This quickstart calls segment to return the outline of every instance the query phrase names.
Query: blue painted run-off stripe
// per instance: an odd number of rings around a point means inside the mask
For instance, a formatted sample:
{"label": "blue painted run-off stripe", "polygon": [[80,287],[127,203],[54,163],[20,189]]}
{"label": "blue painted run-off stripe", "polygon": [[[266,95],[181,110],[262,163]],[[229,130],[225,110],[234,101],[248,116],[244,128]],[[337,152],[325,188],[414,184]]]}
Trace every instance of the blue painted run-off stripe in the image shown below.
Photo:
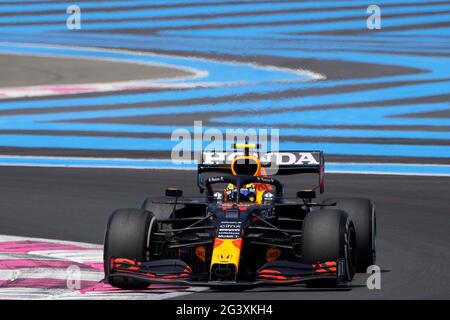
{"label": "blue painted run-off stripe", "polygon": [[[148,159],[131,159],[109,158],[86,158],[64,157],[43,157],[21,156],[0,156],[0,166],[20,166],[43,167],[70,167],[93,168],[108,168],[131,169],[164,169],[187,170],[196,170],[196,163],[183,164],[177,163],[170,160]],[[390,174],[409,175],[444,176],[450,176],[450,165],[420,164],[358,163],[335,163],[331,162],[326,164],[326,171],[332,173]]]}
{"label": "blue painted run-off stripe", "polygon": [[[157,151],[173,151],[188,150],[189,146],[183,142],[179,143],[172,141],[166,138],[138,138],[114,137],[59,136],[45,135],[23,135],[1,134],[0,137],[1,145],[5,147],[42,148],[80,149],[99,150]],[[312,142],[280,141],[279,146],[281,150],[323,150],[326,154],[364,156],[414,157],[418,155],[428,158],[450,158],[450,147],[438,145],[418,145],[384,144],[352,143]],[[206,141],[194,140],[190,150],[197,151],[201,151],[210,144]],[[225,146],[231,145],[232,141],[226,141]]]}
{"label": "blue painted run-off stripe", "polygon": [[[280,128],[280,149],[321,149],[327,154],[352,156],[377,156],[403,158],[408,157],[450,159],[449,135],[450,119],[445,116],[450,108],[447,96],[450,92],[450,64],[447,28],[440,26],[450,18],[449,1],[403,0],[393,1],[381,0],[375,3],[382,7],[381,30],[366,30],[367,7],[371,1],[279,2],[243,1],[230,3],[211,0],[194,0],[186,4],[181,0],[150,0],[128,1],[121,0],[105,2],[83,1],[80,5],[82,12],[82,30],[66,30],[66,2],[44,1],[23,5],[17,1],[0,4],[0,12],[8,13],[0,18],[0,51],[9,54],[52,56],[120,61],[129,63],[170,65],[202,71],[196,79],[163,80],[175,85],[188,85],[189,89],[125,92],[114,95],[108,93],[91,96],[44,97],[0,102],[0,146],[9,148],[169,151],[175,145],[169,134],[179,126],[169,119],[192,118],[201,113],[200,119],[221,130],[231,127],[260,127],[264,129]],[[265,56],[298,61],[298,68],[308,67],[302,61],[309,59],[316,61],[341,61],[358,64],[380,66],[393,72],[374,74],[370,72],[335,78],[325,71],[323,75],[291,69],[281,69],[263,65],[236,63],[234,58],[227,61],[219,61],[225,56],[242,57],[244,61],[254,61],[253,57]],[[402,172],[420,174],[448,170],[447,166],[348,164],[327,164],[327,170],[343,172]],[[143,118],[168,119],[162,123],[140,124],[122,119]],[[171,52],[187,52],[183,57],[138,52],[166,52],[169,47]],[[159,168],[173,165],[159,160],[151,164]],[[135,33],[125,28],[147,28],[148,32]],[[150,138],[137,137],[135,133],[146,133]],[[308,94],[310,89],[317,90],[318,94]],[[218,60],[193,57],[214,57]],[[102,9],[110,7],[117,9],[112,11]],[[93,32],[100,29],[112,32]],[[190,133],[192,124],[186,124]]]}

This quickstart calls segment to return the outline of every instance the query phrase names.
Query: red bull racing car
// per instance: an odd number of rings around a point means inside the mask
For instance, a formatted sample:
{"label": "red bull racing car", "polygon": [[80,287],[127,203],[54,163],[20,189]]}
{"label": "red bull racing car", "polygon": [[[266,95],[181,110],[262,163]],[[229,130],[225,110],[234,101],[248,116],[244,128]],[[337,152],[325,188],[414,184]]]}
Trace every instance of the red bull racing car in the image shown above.
{"label": "red bull racing car", "polygon": [[[184,198],[182,190],[175,188],[166,189],[166,197],[159,199],[147,198],[139,209],[120,209],[113,212],[108,221],[104,244],[105,281],[115,287],[126,289],[143,289],[154,283],[214,287],[280,285],[304,283],[309,286],[337,286],[348,285],[356,272],[365,272],[367,267],[375,262],[375,237],[376,233],[375,208],[371,200],[360,198],[331,198],[315,203],[316,190],[324,192],[324,154],[319,151],[260,152],[258,145],[236,144],[231,152],[204,152],[198,165],[197,184],[204,197],[196,200]],[[284,196],[283,184],[274,177],[304,173],[316,173],[318,177],[317,189],[298,191],[297,198],[289,199]],[[216,186],[224,185],[218,192]]]}

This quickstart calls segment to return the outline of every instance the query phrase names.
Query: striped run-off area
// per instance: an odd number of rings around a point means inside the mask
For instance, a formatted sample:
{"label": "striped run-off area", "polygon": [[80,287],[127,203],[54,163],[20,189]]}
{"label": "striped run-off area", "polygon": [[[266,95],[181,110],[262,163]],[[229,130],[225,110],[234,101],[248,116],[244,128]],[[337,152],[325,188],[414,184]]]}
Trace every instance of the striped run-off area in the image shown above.
{"label": "striped run-off area", "polygon": [[102,246],[77,242],[61,241],[46,239],[9,236],[0,236],[0,299],[129,299],[150,299],[154,300],[171,298],[198,291],[199,289],[158,285],[151,285],[147,290],[133,291],[116,289],[105,283],[101,282],[104,276],[103,271],[103,250]]}
{"label": "striped run-off area", "polygon": [[[141,0],[75,1],[81,11],[81,30],[68,30],[67,25],[69,0],[5,0],[0,3],[0,163],[4,183],[1,217],[2,233],[8,233],[100,242],[107,213],[116,207],[138,203],[145,196],[159,194],[167,184],[176,182],[192,192],[193,171],[166,171],[162,169],[196,169],[193,165],[180,167],[169,160],[171,151],[178,141],[171,139],[172,131],[182,128],[193,134],[193,121],[202,121],[203,130],[218,129],[222,132],[230,128],[279,129],[280,149],[324,150],[327,172],[398,175],[403,177],[331,175],[331,187],[346,195],[375,196],[380,216],[380,264],[388,267],[379,297],[415,297],[417,285],[431,290],[419,290],[431,297],[445,297],[449,288],[442,286],[444,270],[428,273],[429,267],[439,268],[448,256],[447,225],[445,192],[448,178],[436,178],[450,175],[450,6],[449,0],[305,1],[279,0]],[[0,236],[0,299],[161,299],[178,297],[201,289],[160,286],[137,292],[119,291],[102,282],[102,246],[45,239]],[[381,30],[369,30],[366,25],[368,6],[374,4],[381,8]],[[297,297],[291,293],[260,292],[257,298],[282,299]],[[79,270],[80,288],[68,288],[69,270]],[[373,292],[363,291],[365,280],[359,276],[360,290],[353,288],[355,297],[374,297]],[[108,170],[104,168],[153,169],[146,175],[130,170]],[[256,296],[230,293],[229,298]],[[203,143],[192,143],[192,148],[201,149]],[[207,296],[211,292],[205,291],[192,297]],[[420,239],[412,247],[410,239]]]}
{"label": "striped run-off area", "polygon": [[[6,1],[0,2],[0,54],[18,56],[23,58],[40,57],[50,61],[60,58],[68,59],[66,68],[45,69],[37,74],[38,84],[9,84],[3,81],[0,90],[0,153],[4,155],[170,159],[170,150],[178,143],[169,139],[174,129],[183,128],[192,132],[194,120],[202,121],[204,129],[217,128],[223,131],[228,128],[280,129],[280,149],[323,149],[328,161],[345,163],[348,171],[352,171],[352,163],[408,163],[418,167],[421,174],[438,174],[432,164],[448,165],[450,156],[449,122],[450,58],[449,32],[450,4],[446,1],[402,0],[376,2],[381,9],[381,30],[369,30],[366,26],[368,1],[269,1],[259,0],[237,1],[77,1],[81,14],[81,30],[67,30],[67,1]],[[120,79],[113,75],[98,79],[112,67],[82,74],[78,80],[70,83],[62,80],[79,67],[70,68],[74,59],[151,67],[163,66],[186,74],[158,78]],[[427,164],[426,170],[417,164]],[[9,75],[13,81],[16,72]]]}

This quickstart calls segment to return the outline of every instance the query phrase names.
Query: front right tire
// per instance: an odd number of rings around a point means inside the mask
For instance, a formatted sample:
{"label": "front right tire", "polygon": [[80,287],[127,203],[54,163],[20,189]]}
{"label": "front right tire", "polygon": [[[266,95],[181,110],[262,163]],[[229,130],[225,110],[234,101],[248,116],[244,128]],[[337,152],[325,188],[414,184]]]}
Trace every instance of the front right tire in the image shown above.
{"label": "front right tire", "polygon": [[371,200],[363,198],[352,198],[329,198],[323,201],[324,204],[331,204],[335,203],[337,205],[329,207],[345,211],[350,217],[355,226],[357,247],[356,251],[357,255],[357,262],[356,271],[365,273],[368,267],[376,263],[376,217],[375,206]]}

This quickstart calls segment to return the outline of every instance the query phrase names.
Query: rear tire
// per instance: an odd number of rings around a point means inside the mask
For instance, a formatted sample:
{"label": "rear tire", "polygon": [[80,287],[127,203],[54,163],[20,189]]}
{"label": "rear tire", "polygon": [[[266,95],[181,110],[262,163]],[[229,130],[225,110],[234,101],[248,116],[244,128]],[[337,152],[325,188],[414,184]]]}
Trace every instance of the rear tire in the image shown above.
{"label": "rear tire", "polygon": [[125,277],[109,277],[109,266],[111,257],[118,257],[141,261],[149,261],[149,250],[151,234],[156,230],[157,226],[156,219],[152,213],[141,209],[118,209],[111,214],[107,226],[104,244],[104,267],[106,279],[111,286],[129,290],[138,290],[148,288],[148,283],[143,281],[132,279]]}
{"label": "rear tire", "polygon": [[374,204],[369,199],[359,198],[331,198],[324,200],[324,204],[336,203],[336,206],[330,207],[345,211],[350,217],[355,226],[357,247],[356,249],[357,259],[356,272],[366,272],[368,266],[375,264],[376,260],[376,216]]}
{"label": "rear tire", "polygon": [[[302,259],[304,263],[312,264],[330,261],[336,261],[340,258],[346,258],[348,269],[347,273],[350,281],[353,277],[355,272],[355,251],[356,243],[355,230],[352,222],[349,216],[344,212],[340,210],[330,209],[321,209],[323,210],[312,211],[306,215],[303,225],[302,248]],[[318,279],[305,283],[311,287],[335,286],[337,281],[333,279]]]}

